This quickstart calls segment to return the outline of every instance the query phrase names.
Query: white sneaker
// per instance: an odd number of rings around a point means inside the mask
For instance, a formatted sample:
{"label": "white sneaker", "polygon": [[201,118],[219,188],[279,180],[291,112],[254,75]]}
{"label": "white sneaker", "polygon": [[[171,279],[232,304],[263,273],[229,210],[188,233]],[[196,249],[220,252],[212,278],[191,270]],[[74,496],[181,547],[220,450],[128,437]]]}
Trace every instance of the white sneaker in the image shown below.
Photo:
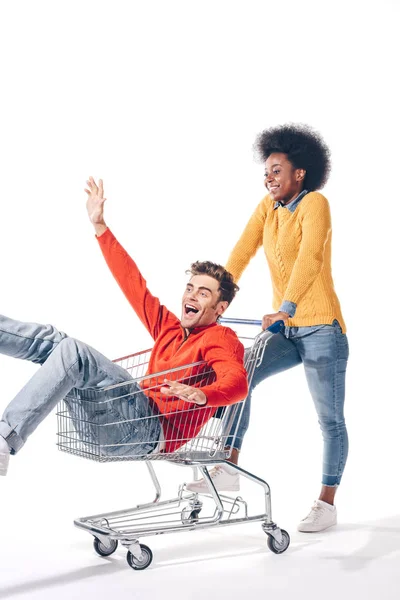
{"label": "white sneaker", "polygon": [[[209,471],[210,476],[217,491],[237,491],[240,489],[239,474],[237,470],[226,465],[217,465]],[[209,493],[209,489],[205,480],[203,478],[197,481],[194,481],[186,485],[187,490],[198,493]]]}
{"label": "white sneaker", "polygon": [[7,473],[10,455],[10,449],[5,439],[1,436],[0,437],[0,476],[5,476]]}
{"label": "white sneaker", "polygon": [[301,532],[319,532],[337,524],[337,512],[336,507],[320,500],[317,500],[309,513],[300,523],[297,529]]}

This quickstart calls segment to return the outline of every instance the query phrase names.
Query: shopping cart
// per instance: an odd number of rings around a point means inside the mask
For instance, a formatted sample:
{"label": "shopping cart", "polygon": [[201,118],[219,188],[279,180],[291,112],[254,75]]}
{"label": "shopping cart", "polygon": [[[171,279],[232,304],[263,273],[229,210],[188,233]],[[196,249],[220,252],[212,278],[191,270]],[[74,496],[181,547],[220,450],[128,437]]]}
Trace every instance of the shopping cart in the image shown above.
{"label": "shopping cart", "polygon": [[[152,502],[121,510],[75,519],[74,524],[94,536],[94,549],[101,556],[109,556],[116,550],[119,542],[127,549],[127,562],[134,570],[144,570],[152,561],[152,552],[148,546],[139,542],[140,537],[260,521],[267,536],[268,549],[277,554],[283,553],[290,544],[289,534],[272,521],[270,488],[265,481],[238,466],[234,466],[241,476],[261,487],[265,509],[261,514],[250,515],[247,502],[239,495],[219,494],[208,471],[210,467],[226,463],[233,448],[227,448],[228,442],[233,445],[231,430],[236,418],[243,412],[244,401],[219,409],[188,404],[177,406],[176,402],[171,403],[169,426],[159,427],[165,415],[158,414],[155,405],[150,404],[152,410],[137,420],[120,407],[134,406],[143,390],[154,398],[161,393],[160,388],[166,378],[202,387],[214,381],[215,374],[203,361],[150,375],[146,373],[151,349],[116,360],[132,375],[132,380],[100,390],[73,390],[60,404],[57,411],[58,427],[58,448],[63,451],[99,462],[145,460],[157,494]],[[180,485],[176,498],[160,501],[161,489],[152,462],[165,460],[181,466],[192,466],[196,477],[202,475],[208,487],[207,493],[193,493],[186,489],[186,484]],[[283,322],[279,322],[255,336],[245,354],[245,365],[250,383],[255,369],[261,362],[265,348],[270,338],[281,329]],[[261,325],[261,321],[230,319],[222,319],[225,324],[250,325]],[[145,427],[147,439],[137,434],[138,427]],[[123,434],[123,441],[114,437],[116,431]]]}

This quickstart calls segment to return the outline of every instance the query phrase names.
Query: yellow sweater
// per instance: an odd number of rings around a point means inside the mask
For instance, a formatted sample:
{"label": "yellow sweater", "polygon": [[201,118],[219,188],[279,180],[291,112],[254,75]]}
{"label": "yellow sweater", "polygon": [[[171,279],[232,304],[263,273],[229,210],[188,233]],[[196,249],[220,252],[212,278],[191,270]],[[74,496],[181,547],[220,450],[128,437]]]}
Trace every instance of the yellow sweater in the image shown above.
{"label": "yellow sweater", "polygon": [[294,302],[297,306],[294,317],[288,319],[287,325],[296,327],[323,324],[331,324],[336,318],[345,333],[345,324],[341,313],[340,304],[335,292],[331,271],[331,221],[328,200],[319,192],[311,192],[304,196],[293,213],[282,207],[274,208],[275,203],[269,195],[265,196],[254,212],[229,258],[226,267],[237,281],[258,249],[262,244],[269,266],[273,289],[273,310],[278,311],[283,301]]}

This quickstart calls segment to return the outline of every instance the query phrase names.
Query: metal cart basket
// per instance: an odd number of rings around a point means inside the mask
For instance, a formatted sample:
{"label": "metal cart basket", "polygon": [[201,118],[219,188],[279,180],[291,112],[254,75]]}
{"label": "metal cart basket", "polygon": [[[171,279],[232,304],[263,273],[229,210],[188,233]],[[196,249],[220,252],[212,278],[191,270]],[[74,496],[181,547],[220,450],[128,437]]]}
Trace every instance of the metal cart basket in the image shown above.
{"label": "metal cart basket", "polygon": [[[226,495],[218,492],[209,473],[209,467],[226,463],[231,454],[232,436],[232,425],[243,410],[244,401],[224,407],[215,413],[215,407],[201,407],[181,401],[181,406],[172,401],[169,414],[160,414],[155,403],[147,401],[145,410],[137,413],[143,394],[161,397],[160,389],[166,379],[201,387],[213,382],[215,374],[203,361],[158,373],[146,374],[151,351],[147,350],[114,361],[130,372],[132,380],[100,390],[74,390],[59,404],[57,412],[58,430],[58,447],[62,451],[100,462],[121,461],[145,461],[156,490],[156,497],[152,502],[121,510],[75,519],[74,524],[94,536],[94,549],[100,556],[109,556],[116,550],[119,541],[127,550],[127,562],[134,570],[144,570],[152,561],[152,553],[149,547],[139,542],[139,538],[154,535],[259,521],[268,537],[267,544],[272,553],[280,554],[288,548],[290,541],[289,535],[272,521],[270,488],[265,481],[238,466],[233,466],[241,475],[261,487],[265,509],[261,514],[249,515],[247,502],[239,495]],[[161,501],[161,488],[153,466],[154,461],[166,460],[175,464],[193,467],[196,478],[201,473],[207,485],[208,493],[194,493],[187,490],[185,484],[180,485],[176,498]],[[245,365],[250,383],[255,369],[260,364],[266,346],[272,335],[280,330],[282,321],[255,336],[245,354]],[[226,324],[260,324],[259,321],[223,319]]]}

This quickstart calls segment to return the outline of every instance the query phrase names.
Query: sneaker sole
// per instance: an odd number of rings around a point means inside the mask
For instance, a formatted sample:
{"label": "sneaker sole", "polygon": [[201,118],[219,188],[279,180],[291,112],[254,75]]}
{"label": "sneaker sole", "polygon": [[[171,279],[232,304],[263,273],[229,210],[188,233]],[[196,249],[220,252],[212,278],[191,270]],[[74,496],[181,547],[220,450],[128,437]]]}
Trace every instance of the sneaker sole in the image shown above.
{"label": "sneaker sole", "polygon": [[305,529],[299,528],[302,526],[298,526],[297,531],[304,533],[316,533],[324,531],[328,529],[337,525],[337,522],[330,525],[327,525],[326,527],[315,529]]}
{"label": "sneaker sole", "polygon": [[[186,486],[186,490],[189,491],[196,493],[210,493],[210,491],[208,488],[196,489],[189,486]],[[228,486],[221,489],[217,488],[218,493],[219,492],[232,491],[240,491],[240,486],[232,486],[228,487]]]}

